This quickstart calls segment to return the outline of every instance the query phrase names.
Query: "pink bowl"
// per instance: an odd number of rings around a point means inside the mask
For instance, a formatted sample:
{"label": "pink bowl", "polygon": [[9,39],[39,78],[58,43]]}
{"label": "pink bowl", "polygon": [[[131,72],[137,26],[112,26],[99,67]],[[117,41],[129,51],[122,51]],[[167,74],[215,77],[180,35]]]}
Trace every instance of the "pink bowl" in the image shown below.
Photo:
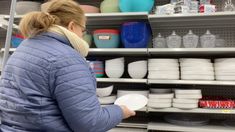
{"label": "pink bowl", "polygon": [[100,9],[94,6],[86,5],[80,5],[80,6],[83,10],[85,13],[99,13],[100,11]]}

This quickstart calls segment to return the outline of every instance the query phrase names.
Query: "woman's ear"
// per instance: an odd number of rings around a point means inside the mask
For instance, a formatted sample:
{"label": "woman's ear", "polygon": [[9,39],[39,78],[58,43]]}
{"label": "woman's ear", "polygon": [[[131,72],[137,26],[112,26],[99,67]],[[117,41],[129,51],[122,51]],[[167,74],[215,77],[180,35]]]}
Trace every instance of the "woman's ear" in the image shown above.
{"label": "woman's ear", "polygon": [[68,30],[73,31],[74,29],[74,22],[72,21],[70,22],[69,22],[68,26]]}

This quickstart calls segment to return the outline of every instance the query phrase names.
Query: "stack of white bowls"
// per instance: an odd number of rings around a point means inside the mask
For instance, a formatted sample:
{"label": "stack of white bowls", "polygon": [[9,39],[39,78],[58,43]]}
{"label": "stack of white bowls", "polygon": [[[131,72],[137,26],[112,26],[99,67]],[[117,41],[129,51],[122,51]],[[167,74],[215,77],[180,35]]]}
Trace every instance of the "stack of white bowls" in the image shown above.
{"label": "stack of white bowls", "polygon": [[123,75],[124,71],[124,65],[125,61],[123,57],[121,58],[119,58],[108,60],[105,61],[105,69],[106,75],[110,78],[119,78]]}
{"label": "stack of white bowls", "polygon": [[125,95],[130,94],[138,94],[142,95],[146,97],[148,97],[149,93],[149,91],[147,90],[118,90],[117,92],[117,96],[118,98]]}
{"label": "stack of white bowls", "polygon": [[210,59],[206,59],[188,58],[182,58],[181,60],[180,58],[181,75],[181,79],[184,80],[214,80],[214,69],[213,64]]}
{"label": "stack of white bowls", "polygon": [[193,90],[184,90],[176,89],[175,92],[175,98],[173,100],[173,107],[183,109],[191,109],[198,108],[198,103],[200,98],[201,100],[202,96],[201,90],[191,89]]}
{"label": "stack of white bowls", "polygon": [[131,78],[136,79],[141,79],[145,77],[147,73],[147,61],[138,61],[130,63],[128,65],[128,72]]}
{"label": "stack of white bowls", "polygon": [[150,79],[167,80],[178,80],[179,78],[179,66],[178,59],[149,59],[148,62],[148,69],[149,73],[148,78]]}
{"label": "stack of white bowls", "polygon": [[167,108],[171,107],[172,105],[172,100],[174,96],[174,94],[172,93],[163,93],[163,91],[168,91],[166,90],[159,90],[160,93],[156,93],[150,94],[149,95],[148,107],[156,109]]}
{"label": "stack of white bowls", "polygon": [[113,90],[113,85],[111,85],[111,86],[103,88],[97,88],[96,91],[98,98],[99,101],[101,105],[113,104],[115,102],[116,98],[116,96],[113,96],[111,95]]}
{"label": "stack of white bowls", "polygon": [[234,81],[235,79],[235,58],[225,58],[223,59],[216,59],[215,62],[214,67],[215,65],[215,72],[216,80],[230,81]]}

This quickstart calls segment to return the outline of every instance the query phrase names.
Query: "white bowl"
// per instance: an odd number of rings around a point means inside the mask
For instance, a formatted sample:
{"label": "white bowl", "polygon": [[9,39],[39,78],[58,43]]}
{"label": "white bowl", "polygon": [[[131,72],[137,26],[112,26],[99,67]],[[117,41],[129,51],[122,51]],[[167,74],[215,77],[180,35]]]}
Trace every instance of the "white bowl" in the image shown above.
{"label": "white bowl", "polygon": [[188,104],[198,104],[199,100],[197,99],[180,99],[174,98],[173,101],[173,103]]}
{"label": "white bowl", "polygon": [[202,98],[202,94],[176,94],[175,97],[181,99],[201,99]]}
{"label": "white bowl", "polygon": [[110,96],[113,90],[113,85],[111,85],[111,86],[103,88],[97,88],[96,91],[98,96],[101,97],[105,97]]}
{"label": "white bowl", "polygon": [[147,61],[138,61],[134,62],[130,63],[129,62],[128,67],[132,67],[141,66],[142,67],[143,66],[147,66]]}
{"label": "white bowl", "polygon": [[167,64],[172,63],[177,63],[180,61],[177,59],[148,59],[148,63],[150,64],[151,63],[169,63]]}
{"label": "white bowl", "polygon": [[118,78],[122,77],[123,73],[124,73],[124,69],[120,69],[116,70],[117,69],[109,70],[105,69],[105,71],[106,75],[110,78]]}
{"label": "white bowl", "polygon": [[117,97],[119,97],[129,94],[140,94],[146,97],[148,97],[149,93],[149,91],[147,90],[118,90],[117,93]]}
{"label": "white bowl", "polygon": [[129,74],[131,78],[136,79],[141,79],[145,77],[147,73],[147,69],[139,70],[129,70],[128,68],[128,74]]}
{"label": "white bowl", "polygon": [[215,79],[214,75],[187,75],[181,74],[181,79],[184,80],[214,80]]}
{"label": "white bowl", "polygon": [[173,93],[169,93],[167,94],[149,94],[149,99],[171,99],[175,96],[174,95]]}
{"label": "white bowl", "polygon": [[151,98],[150,100],[149,98],[149,103],[172,103],[172,99],[157,99]]}
{"label": "white bowl", "polygon": [[99,97],[98,99],[101,105],[112,104],[114,103],[117,97],[115,96],[110,96],[106,97]]}
{"label": "white bowl", "polygon": [[168,108],[172,107],[172,103],[155,103],[149,102],[147,105],[148,107],[157,109]]}
{"label": "white bowl", "polygon": [[40,11],[40,9],[41,3],[32,1],[19,1],[18,3],[17,1],[16,8],[16,14],[19,15],[24,15],[30,12],[36,11]]}
{"label": "white bowl", "polygon": [[172,91],[172,89],[164,89],[154,88],[150,88],[150,92],[153,93],[160,93],[158,94],[165,93],[171,93]]}
{"label": "white bowl", "polygon": [[198,108],[198,103],[191,104],[183,103],[173,103],[173,107],[183,109],[193,109]]}
{"label": "white bowl", "polygon": [[124,57],[120,57],[122,58],[110,59],[105,61],[106,64],[121,63],[125,61]]}

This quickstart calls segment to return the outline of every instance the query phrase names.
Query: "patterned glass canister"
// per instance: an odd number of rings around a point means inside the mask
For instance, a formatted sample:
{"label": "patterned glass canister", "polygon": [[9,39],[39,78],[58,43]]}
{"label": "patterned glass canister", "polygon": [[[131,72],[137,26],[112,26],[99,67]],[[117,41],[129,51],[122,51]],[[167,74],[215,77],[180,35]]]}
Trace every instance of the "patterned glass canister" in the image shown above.
{"label": "patterned glass canister", "polygon": [[182,39],[181,38],[179,35],[178,36],[174,30],[171,35],[167,37],[167,40],[166,38],[168,48],[180,48],[181,46]]}
{"label": "patterned glass canister", "polygon": [[166,41],[164,37],[162,37],[162,36],[159,32],[158,36],[153,39],[153,48],[166,48],[167,46],[166,45]]}
{"label": "patterned glass canister", "polygon": [[197,35],[193,34],[192,30],[189,30],[189,33],[184,36],[183,39],[183,44],[185,48],[196,48],[198,45],[199,41],[199,37]]}
{"label": "patterned glass canister", "polygon": [[212,34],[211,34],[209,30],[207,30],[205,34],[200,37],[200,40],[202,48],[214,48],[215,46],[216,36]]}

